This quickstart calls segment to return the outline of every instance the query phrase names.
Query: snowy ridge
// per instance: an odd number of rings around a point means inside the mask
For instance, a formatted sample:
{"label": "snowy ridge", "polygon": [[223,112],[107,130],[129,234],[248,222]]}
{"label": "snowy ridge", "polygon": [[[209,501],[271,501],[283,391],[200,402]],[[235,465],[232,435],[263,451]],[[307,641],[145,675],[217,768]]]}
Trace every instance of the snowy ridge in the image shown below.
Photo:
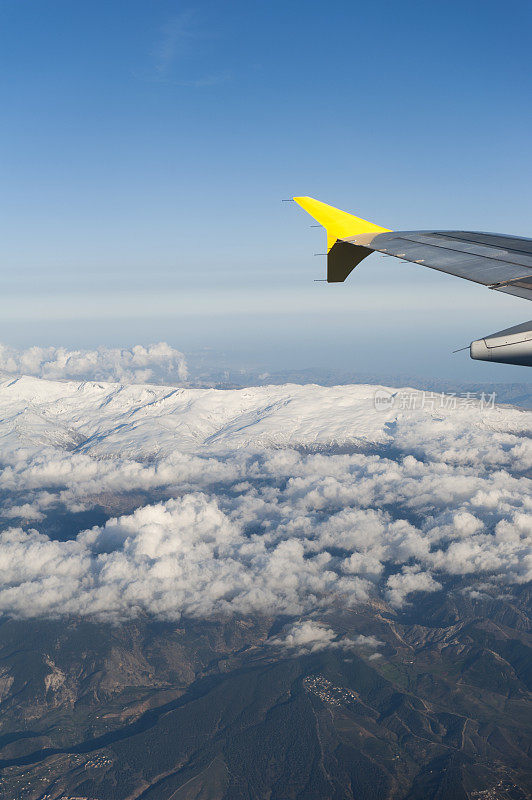
{"label": "snowy ridge", "polygon": [[[441,441],[451,435],[470,436],[492,430],[495,439],[509,435],[528,436],[532,429],[532,414],[512,407],[482,404],[479,398],[453,398],[407,389],[398,390],[370,385],[327,387],[315,385],[282,385],[230,390],[176,388],[165,386],[43,380],[31,376],[0,381],[0,449],[4,460],[21,448],[48,445],[98,456],[163,457],[175,452],[225,452],[243,448],[288,447],[323,447],[400,442],[413,427],[428,439]],[[390,407],[376,409],[376,392],[390,397]]]}

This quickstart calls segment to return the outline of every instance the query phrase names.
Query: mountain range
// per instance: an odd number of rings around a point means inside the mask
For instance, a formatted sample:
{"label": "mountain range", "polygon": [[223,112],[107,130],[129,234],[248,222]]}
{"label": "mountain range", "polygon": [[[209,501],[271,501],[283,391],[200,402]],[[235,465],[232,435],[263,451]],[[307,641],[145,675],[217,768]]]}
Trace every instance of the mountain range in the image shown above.
{"label": "mountain range", "polygon": [[490,392],[449,393],[374,385],[324,386],[291,384],[224,390],[10,377],[0,382],[0,793],[5,800],[77,798],[104,800],[384,799],[389,800],[522,800],[532,796],[530,578],[532,419],[528,411],[499,403]]}

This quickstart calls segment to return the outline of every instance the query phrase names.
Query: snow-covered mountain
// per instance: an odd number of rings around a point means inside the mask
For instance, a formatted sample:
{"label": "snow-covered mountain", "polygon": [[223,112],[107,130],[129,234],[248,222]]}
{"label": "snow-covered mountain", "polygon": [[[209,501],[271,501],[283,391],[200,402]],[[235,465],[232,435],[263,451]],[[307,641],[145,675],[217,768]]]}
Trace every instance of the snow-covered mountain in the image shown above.
{"label": "snow-covered mountain", "polygon": [[7,461],[23,448],[46,446],[98,456],[127,456],[138,459],[168,456],[175,452],[225,452],[237,449],[273,447],[321,448],[375,445],[414,446],[419,449],[465,439],[482,453],[498,444],[507,448],[513,437],[527,437],[532,429],[532,413],[498,404],[493,396],[458,396],[366,385],[327,387],[312,385],[292,385],[257,387],[235,390],[192,389],[163,386],[88,382],[50,381],[28,376],[0,381],[0,457]]}

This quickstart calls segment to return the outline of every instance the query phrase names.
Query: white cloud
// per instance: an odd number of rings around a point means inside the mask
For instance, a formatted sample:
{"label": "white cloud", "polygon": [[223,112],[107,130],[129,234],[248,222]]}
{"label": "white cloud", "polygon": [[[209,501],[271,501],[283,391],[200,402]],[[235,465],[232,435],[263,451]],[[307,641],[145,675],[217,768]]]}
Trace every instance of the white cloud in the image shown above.
{"label": "white cloud", "polygon": [[441,584],[434,580],[430,573],[422,571],[419,565],[409,567],[403,567],[401,573],[397,573],[389,577],[386,583],[386,597],[392,606],[399,608],[404,604],[406,598],[414,592],[432,592],[437,591],[442,588]]}
{"label": "white cloud", "polygon": [[303,620],[288,625],[279,636],[272,637],[265,642],[271,646],[281,647],[290,651],[294,651],[299,655],[319,652],[329,649],[353,650],[358,649],[376,649],[384,644],[375,637],[359,634],[354,639],[346,636],[340,636],[333,629],[311,620]]}
{"label": "white cloud", "polygon": [[71,379],[101,381],[112,381],[137,384],[142,383],[167,383],[183,381],[187,376],[186,360],[182,353],[163,342],[146,346],[136,345],[129,349],[100,347],[94,350],[68,350],[63,347],[42,347],[34,346],[22,351],[0,344],[0,371],[15,375],[30,375],[48,379],[59,380]]}
{"label": "white cloud", "polygon": [[[416,599],[416,593],[438,591],[451,577],[472,592],[525,583],[532,575],[532,483],[527,473],[529,415],[507,408],[488,420],[471,417],[468,407],[440,419],[424,414],[371,417],[369,387],[271,387],[226,391],[64,383],[22,379],[0,385],[0,442],[4,465],[0,470],[0,511],[9,526],[0,536],[0,612],[21,616],[76,614],[123,618],[145,613],[176,620],[181,615],[209,616],[232,613],[303,614],[377,600],[398,608]],[[56,541],[43,533],[56,513],[88,511],[103,507],[117,516],[66,541]],[[307,621],[283,633],[284,646],[339,646],[337,634]],[[336,455],[325,448],[350,441],[359,451]],[[323,452],[304,452],[316,440]],[[363,646],[356,637],[340,646]],[[479,451],[491,456],[478,462]]]}

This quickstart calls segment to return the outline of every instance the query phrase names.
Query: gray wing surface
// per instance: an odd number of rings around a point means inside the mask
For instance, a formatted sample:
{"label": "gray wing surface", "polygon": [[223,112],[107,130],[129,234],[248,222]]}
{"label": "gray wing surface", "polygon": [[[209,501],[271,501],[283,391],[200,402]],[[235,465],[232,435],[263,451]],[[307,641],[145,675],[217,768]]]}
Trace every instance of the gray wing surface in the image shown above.
{"label": "gray wing surface", "polygon": [[491,233],[460,231],[394,231],[382,233],[366,233],[339,239],[329,252],[328,263],[328,280],[332,282],[343,281],[356,265],[370,252],[379,252],[476,282],[494,290],[532,300],[532,239]]}

